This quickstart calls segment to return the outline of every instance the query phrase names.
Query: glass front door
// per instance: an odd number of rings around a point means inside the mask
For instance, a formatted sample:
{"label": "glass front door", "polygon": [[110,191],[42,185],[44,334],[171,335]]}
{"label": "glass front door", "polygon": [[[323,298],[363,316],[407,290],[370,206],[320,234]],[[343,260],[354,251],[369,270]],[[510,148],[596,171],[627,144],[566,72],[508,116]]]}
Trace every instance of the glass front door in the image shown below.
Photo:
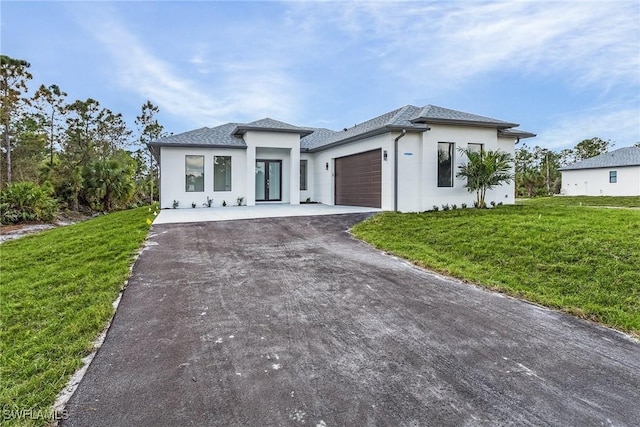
{"label": "glass front door", "polygon": [[281,182],[282,174],[281,170],[282,160],[256,160],[255,179],[255,197],[256,201],[281,201]]}

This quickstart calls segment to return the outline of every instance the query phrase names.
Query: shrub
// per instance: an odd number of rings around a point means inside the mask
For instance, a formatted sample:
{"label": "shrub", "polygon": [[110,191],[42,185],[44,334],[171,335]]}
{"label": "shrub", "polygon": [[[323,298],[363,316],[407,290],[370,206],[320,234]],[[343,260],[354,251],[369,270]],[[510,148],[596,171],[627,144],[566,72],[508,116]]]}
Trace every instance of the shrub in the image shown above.
{"label": "shrub", "polygon": [[439,211],[439,207],[435,205],[434,204],[432,210],[436,212]]}
{"label": "shrub", "polygon": [[450,210],[450,206],[448,204],[444,204],[443,206],[442,204],[442,210],[444,211],[448,211]]}
{"label": "shrub", "polygon": [[58,212],[58,204],[56,200],[50,196],[50,189],[45,188],[30,182],[19,182],[8,185],[0,194],[0,222],[3,224],[9,224],[32,221],[39,221],[50,222],[54,220]]}

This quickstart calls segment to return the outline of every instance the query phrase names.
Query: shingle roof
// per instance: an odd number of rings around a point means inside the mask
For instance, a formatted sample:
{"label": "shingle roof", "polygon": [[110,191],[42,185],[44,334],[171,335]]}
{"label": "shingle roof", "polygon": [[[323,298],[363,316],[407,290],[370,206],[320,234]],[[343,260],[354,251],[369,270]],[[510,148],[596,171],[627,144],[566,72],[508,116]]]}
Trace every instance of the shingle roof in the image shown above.
{"label": "shingle roof", "polygon": [[590,158],[561,168],[559,170],[568,170],[589,169],[632,166],[640,166],[640,147],[625,147]]}
{"label": "shingle roof", "polygon": [[410,118],[414,117],[419,108],[411,105],[407,105],[364,122],[338,132],[334,132],[330,134],[326,134],[326,138],[317,140],[312,144],[308,144],[306,148],[310,150],[316,150],[339,144],[347,143],[356,140],[369,136],[394,130],[399,130],[403,128],[419,131],[426,131],[428,126],[421,124],[417,124],[411,123]]}
{"label": "shingle roof", "polygon": [[499,136],[511,137],[518,138],[525,138],[534,137],[537,135],[536,134],[529,132],[517,129],[499,129],[498,132]]}
{"label": "shingle roof", "polygon": [[315,147],[320,146],[326,141],[330,139],[333,135],[341,133],[325,128],[308,128],[314,132],[308,135],[303,137],[300,141],[301,149],[309,150]]}
{"label": "shingle roof", "polygon": [[234,136],[231,132],[239,125],[236,123],[229,123],[212,128],[205,127],[191,131],[165,137],[151,143],[151,145],[165,145],[173,146],[196,145],[211,145],[229,147],[247,147],[242,138]]}
{"label": "shingle roof", "polygon": [[195,145],[210,145],[215,146],[243,148],[247,146],[241,136],[250,130],[287,132],[301,134],[301,150],[314,151],[325,149],[337,145],[351,142],[378,134],[405,129],[410,132],[427,132],[429,124],[447,124],[492,127],[497,129],[504,136],[523,138],[535,136],[534,134],[516,129],[509,129],[519,125],[500,120],[430,105],[419,107],[407,105],[341,131],[335,131],[324,128],[313,128],[296,126],[269,118],[262,119],[248,123],[230,123],[212,128],[203,128],[168,137],[152,142],[150,146],[159,146],[172,145],[176,146]]}
{"label": "shingle roof", "polygon": [[415,118],[410,121],[415,123],[426,122],[430,122],[434,123],[441,122],[482,125],[496,126],[499,128],[508,128],[517,127],[518,124],[495,119],[464,112],[431,105],[427,105],[421,109]]}
{"label": "shingle roof", "polygon": [[243,135],[247,130],[270,131],[275,131],[291,133],[298,133],[301,135],[307,135],[313,132],[313,130],[296,126],[269,118],[265,118],[246,124],[241,124],[237,125],[233,133],[235,135]]}

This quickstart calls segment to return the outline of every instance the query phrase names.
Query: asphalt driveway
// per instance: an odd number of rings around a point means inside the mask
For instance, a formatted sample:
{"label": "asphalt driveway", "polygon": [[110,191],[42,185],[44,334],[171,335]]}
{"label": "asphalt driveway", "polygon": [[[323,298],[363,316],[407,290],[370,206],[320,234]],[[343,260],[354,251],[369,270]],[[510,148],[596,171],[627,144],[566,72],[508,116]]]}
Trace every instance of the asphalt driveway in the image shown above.
{"label": "asphalt driveway", "polygon": [[140,257],[106,339],[67,408],[71,417],[62,424],[68,426],[242,425],[265,426],[570,425],[637,425],[640,415],[640,344],[623,335],[578,319],[422,271],[353,239],[345,230],[368,214],[263,219],[204,223],[155,225],[147,247]]}

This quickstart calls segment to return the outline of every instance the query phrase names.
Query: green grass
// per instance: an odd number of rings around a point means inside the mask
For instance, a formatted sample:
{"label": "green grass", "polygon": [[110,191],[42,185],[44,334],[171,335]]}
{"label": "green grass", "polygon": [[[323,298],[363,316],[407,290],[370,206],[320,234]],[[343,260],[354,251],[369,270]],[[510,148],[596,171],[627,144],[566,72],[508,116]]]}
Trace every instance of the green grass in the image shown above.
{"label": "green grass", "polygon": [[[353,234],[378,248],[396,254],[424,267],[543,305],[555,308],[617,328],[640,337],[640,209],[607,209],[588,207],[598,204],[602,198],[573,198],[555,197],[528,201],[521,205],[504,206],[488,210],[472,209],[411,214],[381,213],[354,227]],[[610,206],[636,204],[639,198],[607,198],[605,205]]]}
{"label": "green grass", "polygon": [[47,419],[33,420],[24,415],[18,419],[6,420],[8,410],[19,410],[47,411],[72,374],[81,366],[81,359],[92,351],[92,343],[106,325],[113,312],[112,304],[128,277],[131,265],[148,232],[148,207],[101,216],[91,220],[3,243],[0,247],[1,264],[0,291],[0,406],[3,411],[0,419],[12,425],[46,425]]}
{"label": "green grass", "polygon": [[584,196],[556,196],[552,197],[543,197],[528,199],[521,199],[517,200],[517,204],[548,206],[581,206],[604,207],[640,207],[640,196],[615,197],[611,196],[600,196],[596,197]]}

